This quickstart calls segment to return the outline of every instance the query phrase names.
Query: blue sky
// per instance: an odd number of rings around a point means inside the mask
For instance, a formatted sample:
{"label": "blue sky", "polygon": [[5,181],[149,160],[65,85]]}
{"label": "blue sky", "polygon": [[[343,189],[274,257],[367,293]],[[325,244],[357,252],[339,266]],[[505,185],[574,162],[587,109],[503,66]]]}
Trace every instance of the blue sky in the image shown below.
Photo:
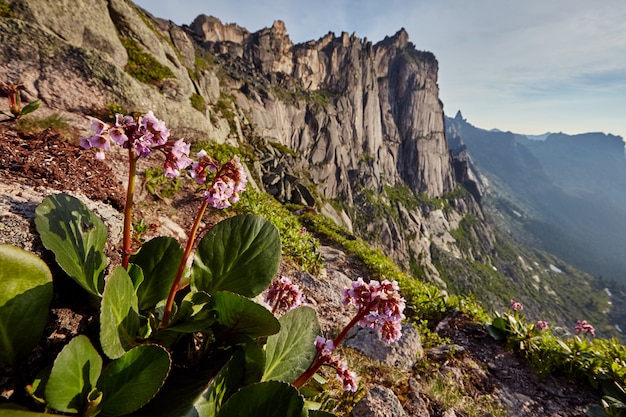
{"label": "blue sky", "polygon": [[497,129],[529,134],[541,134],[549,131],[569,133],[604,132],[626,137],[626,0],[526,0],[522,1],[504,0],[320,0],[314,1],[262,0],[137,0],[136,3],[158,17],[171,20],[180,25],[191,23],[198,14],[213,15],[225,23],[236,23],[252,32],[271,26],[274,20],[283,19],[292,42],[297,43],[319,38],[331,31],[338,35],[345,31],[375,43],[405,27],[417,49],[433,52],[439,61],[439,85],[446,115],[454,116],[459,109],[470,123],[485,129]]}

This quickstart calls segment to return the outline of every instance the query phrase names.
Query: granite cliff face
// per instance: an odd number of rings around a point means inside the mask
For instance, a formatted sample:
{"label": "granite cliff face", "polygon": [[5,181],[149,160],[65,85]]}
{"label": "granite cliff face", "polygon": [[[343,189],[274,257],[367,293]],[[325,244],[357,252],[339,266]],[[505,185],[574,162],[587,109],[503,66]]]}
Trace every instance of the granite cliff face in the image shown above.
{"label": "granite cliff face", "polygon": [[[451,158],[444,135],[443,108],[438,96],[436,58],[430,53],[416,50],[404,29],[376,44],[346,33],[336,36],[330,33],[316,41],[295,45],[289,40],[283,22],[277,21],[270,27],[253,34],[233,25],[222,25],[214,18],[200,15],[190,26],[191,35],[227,69],[236,83],[232,93],[255,133],[269,142],[286,146],[298,155],[289,165],[305,172],[305,176],[324,200],[336,203],[319,208],[354,231],[374,237],[398,261],[408,267],[410,261],[419,259],[427,275],[435,279],[438,273],[430,261],[430,245],[433,241],[460,257],[450,232],[469,211],[481,217],[480,210],[473,199],[466,195],[457,201],[458,208],[445,211],[422,204],[429,199],[443,199],[457,188]],[[389,187],[402,188],[416,204],[409,206],[389,198]],[[286,192],[278,198],[299,203],[308,199]],[[274,174],[285,167],[265,166],[264,178],[276,178]]]}
{"label": "granite cliff face", "polygon": [[[352,35],[330,33],[317,40],[293,45],[282,22],[276,21],[272,26],[254,33],[233,24],[222,24],[217,18],[201,15],[184,28],[151,16],[126,0],[96,0],[89,6],[80,2],[13,0],[11,4],[19,19],[3,19],[0,23],[0,79],[25,84],[25,99],[40,97],[49,110],[81,114],[100,114],[113,104],[128,110],[152,110],[168,121],[177,133],[193,138],[233,143],[259,142],[255,166],[261,186],[281,200],[317,208],[358,234],[375,239],[376,243],[406,268],[412,262],[428,277],[438,280],[438,272],[430,260],[431,243],[454,256],[462,256],[450,233],[468,213],[483,218],[476,201],[465,192],[450,198],[458,186],[444,133],[443,107],[438,95],[437,62],[432,53],[417,51],[404,29],[376,44]],[[168,70],[170,74],[151,83],[140,82],[129,74],[130,41]],[[203,107],[193,109],[190,98],[202,97]],[[67,24],[79,15],[79,24]],[[98,30],[94,32],[92,22],[98,21]],[[484,229],[485,241],[492,240]]]}

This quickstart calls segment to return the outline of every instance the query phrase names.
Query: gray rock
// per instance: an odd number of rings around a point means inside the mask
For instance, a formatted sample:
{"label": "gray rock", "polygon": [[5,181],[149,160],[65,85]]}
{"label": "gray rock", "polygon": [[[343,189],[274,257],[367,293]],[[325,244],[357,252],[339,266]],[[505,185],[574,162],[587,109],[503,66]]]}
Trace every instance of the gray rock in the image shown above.
{"label": "gray rock", "polygon": [[372,389],[356,404],[351,413],[352,417],[406,417],[407,415],[403,409],[401,403],[392,390],[382,386],[377,386]]}
{"label": "gray rock", "polygon": [[417,360],[423,356],[423,350],[421,344],[421,337],[415,327],[409,324],[402,325],[402,337],[396,342],[391,344],[387,344],[382,341],[375,330],[368,328],[355,327],[348,334],[344,342],[345,346],[356,349],[368,357],[378,361],[388,366],[403,370],[410,370],[415,364]]}

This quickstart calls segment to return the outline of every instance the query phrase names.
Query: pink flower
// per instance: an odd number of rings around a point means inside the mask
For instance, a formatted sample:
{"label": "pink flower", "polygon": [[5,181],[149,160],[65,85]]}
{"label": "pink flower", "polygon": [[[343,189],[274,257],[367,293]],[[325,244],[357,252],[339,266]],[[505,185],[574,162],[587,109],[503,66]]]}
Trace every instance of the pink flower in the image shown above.
{"label": "pink flower", "polygon": [[523,306],[521,303],[514,301],[516,300],[511,299],[510,301],[511,309],[514,311],[518,311],[523,310]]}
{"label": "pink flower", "polygon": [[593,337],[595,337],[595,330],[593,326],[589,324],[586,320],[582,320],[582,321],[578,320],[576,326],[575,324],[574,329],[577,334],[582,333],[588,333]]}
{"label": "pink flower", "polygon": [[97,149],[95,159],[104,160],[105,156],[104,152],[109,150],[112,142],[126,149],[133,149],[139,157],[146,157],[157,149],[163,151],[166,155],[164,170],[166,177],[171,178],[178,176],[181,170],[193,163],[188,156],[190,146],[180,139],[172,143],[168,142],[170,132],[163,121],[156,118],[151,110],[144,115],[136,117],[128,115],[116,114],[114,126],[110,126],[102,121],[94,118],[91,122],[91,130],[95,133],[92,137],[80,138],[80,146],[85,149]]}
{"label": "pink flower", "polygon": [[276,312],[283,313],[303,304],[301,292],[298,285],[292,283],[290,279],[284,276],[273,281],[265,292],[265,301],[273,307],[272,312]]}
{"label": "pink flower", "polygon": [[538,320],[535,327],[540,331],[544,331],[548,329],[549,326],[548,323],[549,322]]}
{"label": "pink flower", "polygon": [[327,340],[321,336],[317,336],[315,340],[315,346],[318,352],[318,358],[316,362],[317,366],[324,364],[335,368],[338,377],[342,382],[343,389],[355,392],[358,387],[356,381],[356,373],[349,370],[345,362],[332,355],[335,349],[334,342],[331,340]]}
{"label": "pink flower", "polygon": [[405,300],[400,296],[397,282],[385,280],[381,283],[375,280],[365,283],[361,277],[358,280],[353,282],[351,288],[347,288],[343,290],[343,305],[353,304],[358,308],[359,314],[364,316],[358,323],[360,326],[373,328],[378,331],[381,338],[384,342],[389,344],[398,340],[401,336],[401,321],[404,317],[403,311],[405,307]]}
{"label": "pink flower", "polygon": [[180,170],[184,169],[194,162],[188,157],[190,150],[190,145],[184,142],[182,138],[173,143],[169,152],[166,157],[165,166],[165,176],[168,178],[172,178],[176,177],[180,174]]}
{"label": "pink flower", "polygon": [[211,184],[208,188],[204,195],[205,200],[213,207],[219,209],[230,207],[232,203],[237,202],[240,198],[239,193],[245,190],[247,182],[247,175],[245,170],[238,157],[234,157],[229,161],[221,165],[216,161],[207,155],[205,151],[202,151],[197,154],[201,161],[192,164],[191,176],[200,184],[204,184],[207,179],[207,173],[215,173]]}
{"label": "pink flower", "polygon": [[341,362],[336,368],[337,376],[342,382],[343,389],[346,391],[356,392],[358,388],[356,381],[356,373],[349,370],[344,362]]}
{"label": "pink flower", "polygon": [[335,348],[333,340],[327,340],[321,336],[317,336],[315,340],[315,346],[321,357],[324,358],[330,359],[333,352]]}

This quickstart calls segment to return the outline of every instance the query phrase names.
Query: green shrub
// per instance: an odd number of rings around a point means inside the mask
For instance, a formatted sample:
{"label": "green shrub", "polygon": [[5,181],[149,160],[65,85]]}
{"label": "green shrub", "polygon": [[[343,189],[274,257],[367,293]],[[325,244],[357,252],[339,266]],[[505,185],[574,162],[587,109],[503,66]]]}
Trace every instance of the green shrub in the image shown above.
{"label": "green shrub", "polygon": [[121,38],[122,45],[126,48],[128,55],[128,61],[124,69],[132,76],[143,83],[154,85],[159,85],[162,80],[166,78],[174,78],[175,76],[169,68],[158,61],[150,54],[142,49],[138,42],[131,38]]}
{"label": "green shrub", "polygon": [[14,18],[15,16],[12,10],[10,5],[4,0],[0,0],[0,17],[5,18]]}
{"label": "green shrub", "polygon": [[193,93],[190,98],[191,103],[192,107],[201,112],[205,112],[204,111],[206,107],[206,102],[203,96],[200,95],[196,93]]}
{"label": "green shrub", "polygon": [[37,133],[49,129],[60,135],[65,135],[73,133],[67,121],[58,114],[54,114],[44,117],[27,116],[29,117],[19,119],[16,125],[17,129],[25,133]]}

